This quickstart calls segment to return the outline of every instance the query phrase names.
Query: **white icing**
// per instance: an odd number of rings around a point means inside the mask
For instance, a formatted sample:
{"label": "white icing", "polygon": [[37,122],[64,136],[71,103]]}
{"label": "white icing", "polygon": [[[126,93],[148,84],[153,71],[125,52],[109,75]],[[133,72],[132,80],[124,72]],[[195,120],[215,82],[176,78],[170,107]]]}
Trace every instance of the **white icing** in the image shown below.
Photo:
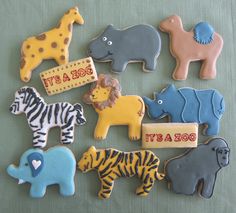
{"label": "white icing", "polygon": [[41,164],[41,161],[40,160],[36,161],[38,160],[33,160],[32,163],[33,166],[36,171]]}

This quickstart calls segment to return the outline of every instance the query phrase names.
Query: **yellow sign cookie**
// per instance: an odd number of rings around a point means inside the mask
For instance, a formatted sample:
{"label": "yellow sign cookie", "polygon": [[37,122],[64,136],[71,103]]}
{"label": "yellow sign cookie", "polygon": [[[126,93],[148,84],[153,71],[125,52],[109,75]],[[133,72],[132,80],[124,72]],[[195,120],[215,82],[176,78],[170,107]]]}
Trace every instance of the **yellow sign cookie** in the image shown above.
{"label": "yellow sign cookie", "polygon": [[89,58],[86,58],[71,62],[65,65],[58,66],[48,70],[40,73],[40,76],[48,95],[52,95],[63,92],[69,90],[73,88],[79,87],[97,80],[97,75],[95,67],[93,61],[91,57],[87,57]]}
{"label": "yellow sign cookie", "polygon": [[198,124],[194,123],[150,123],[146,124],[142,124],[142,147],[145,148],[178,148],[193,147],[197,147],[198,137]]}
{"label": "yellow sign cookie", "polygon": [[39,35],[27,38],[23,43],[21,49],[20,77],[22,81],[27,82],[31,79],[31,72],[45,59],[53,59],[60,65],[68,63],[69,59],[69,52],[68,48],[71,41],[73,24],[75,22],[81,25],[84,24],[84,19],[80,14],[77,7],[74,7],[64,14],[60,21],[58,26],[49,31],[43,33]]}

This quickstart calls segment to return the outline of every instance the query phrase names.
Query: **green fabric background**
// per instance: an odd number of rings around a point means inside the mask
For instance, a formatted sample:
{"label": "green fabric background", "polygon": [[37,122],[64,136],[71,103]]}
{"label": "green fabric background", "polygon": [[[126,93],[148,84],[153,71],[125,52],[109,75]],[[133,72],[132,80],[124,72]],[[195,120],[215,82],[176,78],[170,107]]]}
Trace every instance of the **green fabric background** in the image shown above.
{"label": "green fabric background", "polygon": [[[0,68],[1,72],[0,83],[0,117],[1,121],[0,136],[0,212],[9,213],[13,212],[24,213],[32,212],[36,213],[49,212],[53,213],[66,212],[133,212],[165,213],[180,212],[206,212],[210,213],[217,212],[236,212],[235,207],[236,183],[235,185],[236,168],[234,164],[235,158],[234,152],[236,147],[235,136],[236,109],[235,105],[236,89],[235,82],[236,78],[235,41],[236,19],[235,15],[236,5],[236,0],[145,0],[58,0],[0,0]],[[162,50],[158,62],[157,70],[152,73],[141,72],[141,64],[129,64],[125,72],[120,75],[115,75],[119,80],[123,89],[123,94],[134,94],[152,97],[153,91],[160,91],[167,83],[173,83],[178,87],[188,86],[200,89],[216,88],[225,96],[226,106],[226,111],[222,119],[220,136],[226,138],[231,149],[230,165],[219,172],[213,196],[210,200],[203,199],[197,196],[190,196],[178,195],[169,190],[165,181],[156,183],[148,197],[142,198],[135,195],[135,189],[141,182],[136,178],[121,178],[116,181],[111,199],[103,201],[98,199],[97,195],[100,185],[96,171],[85,174],[77,172],[75,177],[76,193],[74,197],[64,198],[58,195],[58,186],[48,186],[46,196],[42,199],[33,199],[29,197],[29,183],[18,186],[16,180],[8,176],[5,170],[8,164],[17,162],[24,151],[32,147],[32,132],[28,126],[25,115],[15,116],[8,111],[9,106],[13,100],[15,91],[25,85],[19,78],[20,47],[23,40],[30,36],[35,35],[48,30],[56,25],[64,12],[75,5],[79,5],[80,11],[86,21],[84,26],[74,26],[73,37],[70,47],[70,60],[75,60],[87,56],[86,49],[89,41],[101,32],[108,24],[113,23],[118,29],[141,23],[146,23],[157,27],[160,21],[170,15],[177,14],[182,17],[184,28],[188,31],[197,23],[203,20],[208,21],[224,39],[224,47],[217,64],[217,79],[208,81],[198,79],[200,65],[199,61],[191,64],[187,81],[178,82],[171,79],[171,75],[175,65],[175,61],[169,51],[169,39],[167,34],[161,33],[162,43]],[[77,159],[91,144],[99,148],[106,148],[111,147],[126,151],[141,149],[141,141],[131,142],[127,139],[127,127],[112,127],[106,140],[98,142],[93,139],[93,131],[98,117],[92,107],[83,104],[87,121],[86,126],[76,127],[74,144],[68,146],[74,153]],[[45,61],[33,72],[32,79],[27,85],[35,87],[45,99],[49,103],[60,101],[67,101],[72,103],[81,102],[82,95],[89,89],[89,85],[50,97],[47,96],[39,77],[40,72],[56,65],[55,61]],[[161,159],[160,171],[163,171],[163,161],[184,152],[184,149],[157,149],[153,150]],[[47,148],[58,144],[60,132],[57,128],[50,131]],[[109,73],[110,65],[106,63],[95,63],[98,73]],[[208,138],[200,136],[199,142],[203,142]],[[144,122],[152,122],[145,115]]]}

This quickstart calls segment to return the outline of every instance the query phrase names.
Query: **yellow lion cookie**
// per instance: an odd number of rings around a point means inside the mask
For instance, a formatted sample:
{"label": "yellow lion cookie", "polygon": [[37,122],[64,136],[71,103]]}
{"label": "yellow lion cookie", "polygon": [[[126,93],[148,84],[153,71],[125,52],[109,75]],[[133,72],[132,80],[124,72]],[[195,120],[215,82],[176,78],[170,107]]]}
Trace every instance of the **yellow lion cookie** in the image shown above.
{"label": "yellow lion cookie", "polygon": [[88,104],[92,104],[99,116],[95,130],[94,135],[95,139],[101,140],[106,138],[110,125],[129,125],[129,136],[130,140],[136,140],[140,139],[141,133],[141,124],[145,111],[145,106],[143,101],[141,97],[137,96],[121,96],[121,88],[119,82],[110,75],[100,74],[96,83],[83,97],[84,102]]}
{"label": "yellow lion cookie", "polygon": [[26,39],[23,43],[21,49],[20,77],[22,81],[27,82],[31,79],[31,74],[32,70],[36,68],[44,59],[53,59],[60,65],[68,63],[69,57],[69,53],[68,49],[71,41],[72,35],[72,31],[73,23],[75,22],[82,25],[84,22],[83,18],[80,14],[77,7],[74,7],[64,14],[60,21],[58,26],[49,31],[43,33],[37,36],[31,37]]}
{"label": "yellow lion cookie", "polygon": [[84,173],[94,169],[98,170],[98,174],[101,181],[101,188],[98,194],[100,198],[105,199],[110,197],[114,184],[115,179],[122,177],[131,177],[136,175],[143,181],[142,185],[137,188],[136,193],[137,195],[144,196],[148,195],[151,189],[154,184],[155,180],[161,180],[166,176],[162,173],[158,173],[158,168],[160,161],[158,157],[152,152],[147,150],[136,151],[130,152],[124,152],[113,149],[104,149],[98,150],[92,145],[83,155],[77,165],[80,170]]}

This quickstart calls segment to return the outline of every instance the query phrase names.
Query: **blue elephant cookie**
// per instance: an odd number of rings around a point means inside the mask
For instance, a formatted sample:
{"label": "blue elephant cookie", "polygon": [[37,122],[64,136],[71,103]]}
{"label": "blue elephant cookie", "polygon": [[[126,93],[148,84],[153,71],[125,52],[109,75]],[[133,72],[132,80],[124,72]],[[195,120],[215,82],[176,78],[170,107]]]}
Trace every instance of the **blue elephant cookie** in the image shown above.
{"label": "blue elephant cookie", "polygon": [[225,110],[225,104],[223,96],[216,90],[211,89],[205,90],[196,90],[192,88],[184,88],[176,89],[174,85],[170,85],[158,93],[155,94],[155,98],[156,99],[152,100],[146,97],[142,97],[148,109],[148,114],[151,119],[158,119],[162,118],[166,116],[170,116],[171,122],[180,123],[195,123],[207,125],[207,129],[204,133],[207,135],[216,135],[219,133],[220,125],[220,120]]}
{"label": "blue elephant cookie", "polygon": [[156,61],[160,53],[161,47],[161,39],[157,29],[149,25],[140,24],[126,28],[122,30],[116,29],[110,24],[101,35],[94,39],[92,41],[89,45],[88,50],[88,54],[95,60],[101,62],[105,62],[112,61],[112,71],[118,73],[119,73],[125,70],[128,63],[131,62],[143,62],[143,71],[151,71],[155,70],[156,66]]}
{"label": "blue elephant cookie", "polygon": [[64,196],[72,196],[75,191],[74,178],[76,167],[76,161],[74,156],[72,152],[68,148],[61,146],[56,146],[51,148],[44,152],[43,150],[39,149],[30,149],[25,152],[20,159],[20,163],[18,167],[12,164],[7,167],[7,173],[14,178],[19,180],[18,185],[26,182],[31,184],[30,192],[30,196],[36,198],[40,198],[45,195],[47,186],[55,184],[58,184],[60,188],[60,194]]}
{"label": "blue elephant cookie", "polygon": [[166,178],[171,188],[175,193],[189,195],[193,195],[197,191],[199,192],[200,196],[206,198],[210,198],[213,194],[215,184],[218,171],[229,164],[229,156],[230,150],[225,140],[221,138],[214,138],[203,144],[201,144],[196,148],[191,149],[182,155],[174,158],[167,161],[165,165],[165,170]]}

